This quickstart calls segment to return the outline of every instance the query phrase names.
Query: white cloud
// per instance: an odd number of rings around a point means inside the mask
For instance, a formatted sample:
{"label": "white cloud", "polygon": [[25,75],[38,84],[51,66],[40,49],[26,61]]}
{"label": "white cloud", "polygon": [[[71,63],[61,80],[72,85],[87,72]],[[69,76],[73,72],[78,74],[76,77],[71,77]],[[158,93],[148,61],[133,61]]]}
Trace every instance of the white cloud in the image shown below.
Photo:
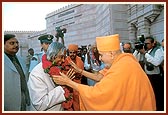
{"label": "white cloud", "polygon": [[25,3],[26,2],[3,2],[2,5],[2,9],[3,9],[2,13],[3,25],[3,30],[14,31],[35,31],[44,30],[46,27],[46,23],[45,19],[46,15],[58,9],[68,5],[70,3],[62,2],[51,2],[53,3],[45,2],[32,2],[34,3],[29,2]]}

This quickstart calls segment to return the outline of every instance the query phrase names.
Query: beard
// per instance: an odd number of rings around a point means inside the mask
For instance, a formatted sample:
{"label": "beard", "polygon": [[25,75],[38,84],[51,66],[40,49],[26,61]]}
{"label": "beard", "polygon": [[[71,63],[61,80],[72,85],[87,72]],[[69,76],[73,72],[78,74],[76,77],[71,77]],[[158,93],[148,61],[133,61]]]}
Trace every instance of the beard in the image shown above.
{"label": "beard", "polygon": [[72,55],[69,57],[73,60],[75,60],[76,56]]}

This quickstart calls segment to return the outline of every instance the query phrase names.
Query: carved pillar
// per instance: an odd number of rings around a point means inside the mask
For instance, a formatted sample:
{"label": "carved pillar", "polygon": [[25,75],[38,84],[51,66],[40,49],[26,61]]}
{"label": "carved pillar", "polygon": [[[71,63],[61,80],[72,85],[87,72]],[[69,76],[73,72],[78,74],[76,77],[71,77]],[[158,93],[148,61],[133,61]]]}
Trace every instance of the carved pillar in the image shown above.
{"label": "carved pillar", "polygon": [[137,37],[137,23],[136,22],[134,23],[130,23],[129,26],[128,30],[129,28],[129,40],[131,41],[135,41]]}
{"label": "carved pillar", "polygon": [[138,22],[138,35],[144,35],[145,37],[150,35],[150,22],[146,19],[144,19],[143,17],[139,19]]}

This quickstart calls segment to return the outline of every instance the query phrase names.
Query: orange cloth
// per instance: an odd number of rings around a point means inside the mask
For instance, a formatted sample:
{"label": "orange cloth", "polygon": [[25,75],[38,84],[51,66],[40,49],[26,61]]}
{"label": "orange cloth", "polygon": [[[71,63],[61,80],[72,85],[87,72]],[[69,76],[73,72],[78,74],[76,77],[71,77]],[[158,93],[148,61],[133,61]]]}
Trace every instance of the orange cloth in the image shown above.
{"label": "orange cloth", "polygon": [[74,44],[70,44],[68,47],[68,50],[71,51],[77,51],[78,49],[78,45]]}
{"label": "orange cloth", "polygon": [[[75,111],[80,111],[79,97],[79,93],[75,90],[73,90],[73,107]],[[76,61],[74,62],[80,69],[84,69],[84,64],[80,57],[76,56]],[[67,72],[71,67],[69,66],[70,64],[68,63],[72,61],[69,55],[65,60],[64,64],[66,65],[64,65],[66,68]],[[81,81],[82,75],[80,74],[75,74],[75,78],[73,80],[74,82],[81,83]],[[67,64],[69,67],[70,68],[66,67],[66,66]]]}
{"label": "orange cloth", "polygon": [[100,37],[96,37],[96,42],[98,51],[113,51],[121,49],[120,48],[119,34],[115,34],[115,35],[106,36]]}
{"label": "orange cloth", "polygon": [[[97,83],[93,86],[88,86],[80,84],[78,85],[78,89],[80,96],[80,104],[81,110],[94,111],[94,110],[99,111],[99,110],[106,111],[128,111],[142,111],[147,111],[156,110],[155,98],[153,90],[149,80],[147,76],[138,63],[133,55],[125,53],[123,53],[118,56],[114,61],[110,69],[106,72],[104,77],[102,78],[100,82]],[[132,70],[129,69],[131,68]]]}
{"label": "orange cloth", "polygon": [[108,69],[105,68],[99,71],[99,73],[103,75],[104,77],[105,75],[108,70]]}

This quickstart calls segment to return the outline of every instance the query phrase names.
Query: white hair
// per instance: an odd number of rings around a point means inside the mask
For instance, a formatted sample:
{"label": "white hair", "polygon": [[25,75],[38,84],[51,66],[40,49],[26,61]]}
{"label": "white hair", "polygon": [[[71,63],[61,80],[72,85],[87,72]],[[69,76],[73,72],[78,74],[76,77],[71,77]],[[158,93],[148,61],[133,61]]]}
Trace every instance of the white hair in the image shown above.
{"label": "white hair", "polygon": [[52,42],[49,46],[46,53],[47,56],[47,60],[51,60],[52,57],[57,55],[60,51],[63,53],[65,49],[65,47],[62,43],[56,42]]}

